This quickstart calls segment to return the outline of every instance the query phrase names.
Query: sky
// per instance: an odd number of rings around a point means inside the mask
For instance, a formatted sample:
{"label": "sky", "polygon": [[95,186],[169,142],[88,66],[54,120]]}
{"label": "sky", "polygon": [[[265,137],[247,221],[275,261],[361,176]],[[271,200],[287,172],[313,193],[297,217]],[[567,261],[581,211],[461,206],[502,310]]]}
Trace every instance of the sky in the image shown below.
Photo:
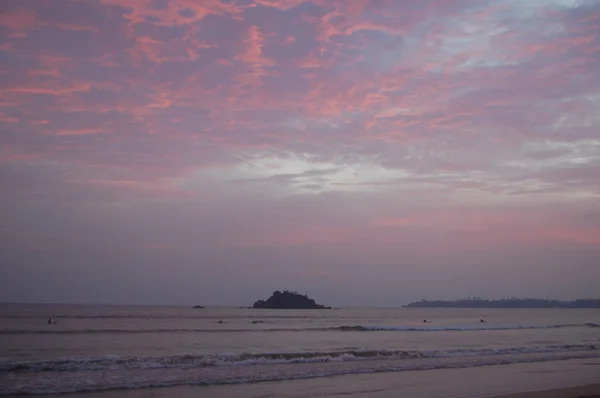
{"label": "sky", "polygon": [[326,305],[393,306],[421,299],[453,299],[466,296],[559,298],[600,297],[600,0],[2,0],[0,10],[0,301],[32,302],[249,305],[278,289],[300,290]]}

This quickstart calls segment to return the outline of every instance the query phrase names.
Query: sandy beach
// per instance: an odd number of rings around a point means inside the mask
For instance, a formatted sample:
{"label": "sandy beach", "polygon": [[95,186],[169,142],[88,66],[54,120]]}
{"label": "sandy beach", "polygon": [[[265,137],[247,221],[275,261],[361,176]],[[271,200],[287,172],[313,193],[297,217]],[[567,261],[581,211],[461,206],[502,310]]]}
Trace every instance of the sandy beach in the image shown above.
{"label": "sandy beach", "polygon": [[[409,397],[432,398],[480,398],[484,397],[521,398],[571,398],[600,396],[600,359],[579,359],[576,360],[504,365],[462,369],[451,369],[341,376],[337,377],[274,383],[257,384],[252,386],[210,387],[203,392],[202,396],[222,398],[240,398],[268,396],[272,398],[299,398],[351,396],[353,398],[388,398]],[[141,396],[136,398],[148,398],[151,396]],[[175,394],[173,396],[189,396]],[[200,396],[195,394],[188,397]]]}
{"label": "sandy beach", "polygon": [[[109,391],[105,392],[69,394],[69,398],[169,398],[173,397],[186,398],[257,398],[261,397],[278,398],[322,398],[348,396],[355,398],[389,398],[408,397],[431,398],[589,398],[600,397],[600,359],[577,359],[573,360],[538,363],[529,363],[461,369],[451,369],[352,375],[274,382],[217,386],[185,386],[166,388]],[[47,395],[46,398],[54,398],[65,395]]]}

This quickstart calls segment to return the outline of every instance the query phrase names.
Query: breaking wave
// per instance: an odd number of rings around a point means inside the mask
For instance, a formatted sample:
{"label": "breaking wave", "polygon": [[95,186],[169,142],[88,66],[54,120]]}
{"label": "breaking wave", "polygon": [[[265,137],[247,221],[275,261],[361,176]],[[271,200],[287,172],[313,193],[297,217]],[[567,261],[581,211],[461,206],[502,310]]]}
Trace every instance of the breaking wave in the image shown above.
{"label": "breaking wave", "polygon": [[445,331],[475,331],[498,330],[512,330],[535,329],[551,329],[577,327],[595,325],[593,324],[587,323],[583,325],[579,324],[561,324],[539,325],[484,325],[462,326],[383,326],[369,325],[343,326],[335,328],[344,331],[408,331],[426,332]]}
{"label": "breaking wave", "polygon": [[217,366],[244,366],[253,365],[334,362],[393,359],[394,360],[409,359],[504,355],[512,354],[554,353],[568,351],[586,350],[591,349],[589,345],[553,345],[526,347],[438,350],[427,351],[407,350],[357,350],[316,352],[258,353],[203,355],[186,354],[180,355],[137,357],[139,356],[120,356],[110,355],[87,358],[71,358],[43,361],[24,361],[0,364],[0,371],[7,372],[85,371],[99,370],[171,368],[191,368]]}
{"label": "breaking wave", "polygon": [[551,329],[575,327],[600,327],[600,325],[593,323],[587,323],[583,324],[561,324],[539,325],[491,325],[441,326],[401,326],[357,325],[347,325],[331,327],[301,328],[266,328],[262,327],[250,328],[178,328],[170,329],[166,328],[146,329],[32,329],[6,329],[0,330],[0,335],[41,334],[125,334],[148,333],[240,333],[255,332],[259,333],[276,332],[334,331],[351,332],[431,332],[458,331],[479,331],[502,330],[547,329]]}
{"label": "breaking wave", "polygon": [[476,367],[507,364],[540,362],[580,358],[600,358],[600,350],[592,350],[590,345],[548,345],[541,346],[488,349],[465,349],[430,351],[352,350],[336,352],[306,352],[205,355],[187,355],[140,357],[105,356],[92,358],[69,358],[51,361],[36,361],[13,363],[0,363],[0,370],[3,374],[3,381],[0,385],[0,396],[11,395],[52,394],[192,385],[219,385],[302,379],[354,374]]}

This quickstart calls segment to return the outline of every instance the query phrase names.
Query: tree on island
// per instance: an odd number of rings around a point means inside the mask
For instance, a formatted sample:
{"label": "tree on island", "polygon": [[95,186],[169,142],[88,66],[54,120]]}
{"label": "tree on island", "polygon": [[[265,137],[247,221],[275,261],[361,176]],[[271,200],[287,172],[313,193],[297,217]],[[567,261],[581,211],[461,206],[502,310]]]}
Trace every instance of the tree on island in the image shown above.
{"label": "tree on island", "polygon": [[253,308],[268,309],[329,309],[332,308],[317,304],[314,299],[310,299],[307,295],[303,295],[296,292],[292,292],[285,290],[284,292],[276,291],[266,300],[259,300],[254,303]]}

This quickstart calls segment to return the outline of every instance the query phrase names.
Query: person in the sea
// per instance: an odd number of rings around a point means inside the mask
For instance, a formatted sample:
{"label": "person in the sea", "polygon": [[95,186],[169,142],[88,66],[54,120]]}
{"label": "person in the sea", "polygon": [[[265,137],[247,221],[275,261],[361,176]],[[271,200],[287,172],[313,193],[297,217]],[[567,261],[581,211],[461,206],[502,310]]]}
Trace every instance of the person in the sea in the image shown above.
{"label": "person in the sea", "polygon": [[50,318],[49,317],[47,323],[50,324],[52,324],[52,319]]}
{"label": "person in the sea", "polygon": [[482,319],[480,319],[481,324],[482,323],[484,323],[486,322]]}

